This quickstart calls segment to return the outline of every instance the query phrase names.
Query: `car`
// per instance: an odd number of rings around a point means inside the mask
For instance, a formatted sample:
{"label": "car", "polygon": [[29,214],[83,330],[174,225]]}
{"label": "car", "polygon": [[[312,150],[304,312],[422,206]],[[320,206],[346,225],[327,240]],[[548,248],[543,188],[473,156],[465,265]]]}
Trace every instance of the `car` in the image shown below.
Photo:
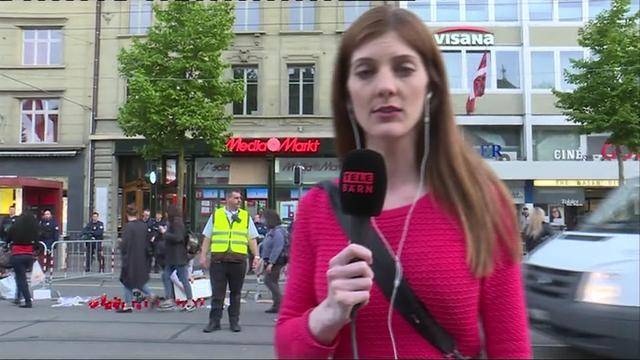
{"label": "car", "polygon": [[613,191],[577,231],[567,231],[550,238],[526,256],[523,262],[523,273],[526,291],[528,314],[532,327],[577,348],[603,356],[621,358],[640,358],[640,178],[635,178]]}

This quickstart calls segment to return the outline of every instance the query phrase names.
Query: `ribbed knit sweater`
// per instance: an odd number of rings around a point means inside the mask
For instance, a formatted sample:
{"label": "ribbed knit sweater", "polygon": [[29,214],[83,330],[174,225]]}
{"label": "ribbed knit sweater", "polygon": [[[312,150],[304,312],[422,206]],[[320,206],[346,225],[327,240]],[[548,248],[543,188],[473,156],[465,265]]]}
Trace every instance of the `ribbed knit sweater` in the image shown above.
{"label": "ribbed knit sweater", "polygon": [[[496,251],[494,271],[488,277],[476,278],[466,263],[464,233],[458,223],[435,199],[430,193],[419,199],[413,214],[401,258],[404,276],[418,297],[423,301],[434,317],[454,338],[460,351],[466,356],[478,357],[483,350],[489,358],[532,358],[519,263],[509,259],[504,248]],[[280,358],[353,358],[348,324],[343,328],[333,343],[327,346],[319,343],[310,332],[308,324],[310,311],[326,298],[328,289],[326,275],[329,261],[349,243],[331,207],[328,196],[322,189],[314,188],[303,198],[296,215],[286,289],[276,328],[275,339],[276,352]],[[360,358],[393,358],[393,349],[387,326],[388,301],[374,282],[369,303],[359,310],[357,318],[357,343]],[[443,358],[442,354],[419,335],[399,313],[394,311],[392,323],[399,358]],[[394,251],[397,251],[404,221],[410,206],[383,211],[376,219],[376,223]]]}

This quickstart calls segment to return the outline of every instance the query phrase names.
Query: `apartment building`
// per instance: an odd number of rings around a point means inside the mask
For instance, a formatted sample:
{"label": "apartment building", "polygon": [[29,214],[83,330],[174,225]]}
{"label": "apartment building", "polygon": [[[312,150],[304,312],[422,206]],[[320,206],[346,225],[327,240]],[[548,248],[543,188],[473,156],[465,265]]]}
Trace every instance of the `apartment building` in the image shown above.
{"label": "apartment building", "polygon": [[15,204],[19,212],[26,208],[37,212],[49,207],[62,224],[62,231],[80,230],[88,212],[85,201],[88,193],[88,183],[85,175],[87,167],[87,147],[92,105],[92,71],[94,40],[94,2],[61,3],[57,2],[20,2],[0,3],[0,214],[7,214],[9,206]]}

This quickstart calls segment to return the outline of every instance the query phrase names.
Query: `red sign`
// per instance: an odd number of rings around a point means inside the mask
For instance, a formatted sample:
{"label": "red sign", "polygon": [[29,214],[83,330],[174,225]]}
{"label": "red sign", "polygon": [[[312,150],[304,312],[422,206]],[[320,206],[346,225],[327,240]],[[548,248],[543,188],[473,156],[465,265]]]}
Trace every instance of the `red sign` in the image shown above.
{"label": "red sign", "polygon": [[342,174],[342,192],[345,193],[368,194],[373,194],[374,174],[371,172],[347,171]]}
{"label": "red sign", "polygon": [[[611,144],[607,143],[605,143],[601,149],[601,153],[602,157],[606,160],[615,160],[617,159],[617,155],[615,152],[615,146]],[[625,154],[620,154],[623,156],[623,160],[629,160],[631,159],[640,160],[640,153],[636,153],[636,154],[629,152]]]}
{"label": "red sign", "polygon": [[291,153],[315,153],[319,151],[320,143],[320,139],[308,139],[290,138],[280,139],[276,138],[264,139],[254,139],[230,138],[226,144],[227,149],[229,152],[240,153],[264,153],[268,152]]}

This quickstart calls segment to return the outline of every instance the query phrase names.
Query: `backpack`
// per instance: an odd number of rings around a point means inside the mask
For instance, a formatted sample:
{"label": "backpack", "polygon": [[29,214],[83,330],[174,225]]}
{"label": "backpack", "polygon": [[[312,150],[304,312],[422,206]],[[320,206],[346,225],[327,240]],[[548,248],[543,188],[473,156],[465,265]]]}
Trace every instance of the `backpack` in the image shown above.
{"label": "backpack", "polygon": [[280,265],[284,265],[288,263],[290,255],[290,236],[289,232],[283,227],[282,226],[278,227],[280,228],[284,238],[284,245],[276,263]]}
{"label": "backpack", "polygon": [[185,234],[185,243],[187,251],[187,256],[189,260],[193,259],[200,250],[202,242],[200,236],[189,229]]}

